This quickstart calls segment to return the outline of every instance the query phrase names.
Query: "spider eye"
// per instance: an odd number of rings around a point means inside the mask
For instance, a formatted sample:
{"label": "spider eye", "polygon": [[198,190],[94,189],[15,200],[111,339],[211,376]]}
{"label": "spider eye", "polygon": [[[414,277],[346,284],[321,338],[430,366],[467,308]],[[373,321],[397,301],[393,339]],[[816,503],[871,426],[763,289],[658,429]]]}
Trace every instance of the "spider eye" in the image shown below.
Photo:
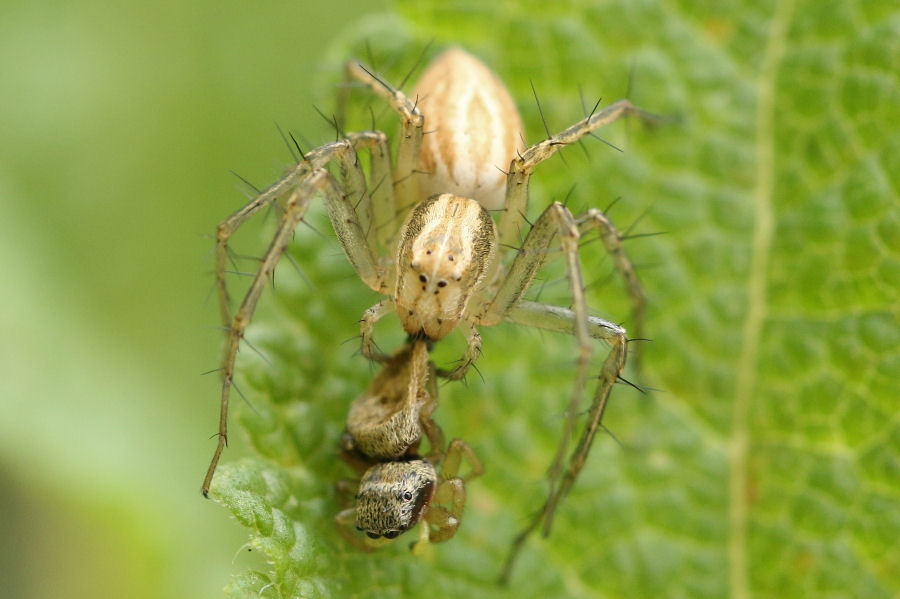
{"label": "spider eye", "polygon": [[428,279],[426,275],[424,274],[420,274],[419,279],[421,282],[426,283]]}
{"label": "spider eye", "polygon": [[447,284],[448,283],[444,280],[442,280],[437,283],[438,288],[439,287],[445,287]]}
{"label": "spider eye", "polygon": [[381,535],[377,533],[371,531],[367,531],[366,534],[369,538],[373,539],[377,539],[381,537]]}
{"label": "spider eye", "polygon": [[411,492],[407,491],[408,492],[404,492],[403,497],[404,500],[408,501],[412,500],[413,496]]}
{"label": "spider eye", "polygon": [[390,531],[385,532],[383,536],[388,539],[393,539],[397,537],[400,533],[400,531],[394,530]]}

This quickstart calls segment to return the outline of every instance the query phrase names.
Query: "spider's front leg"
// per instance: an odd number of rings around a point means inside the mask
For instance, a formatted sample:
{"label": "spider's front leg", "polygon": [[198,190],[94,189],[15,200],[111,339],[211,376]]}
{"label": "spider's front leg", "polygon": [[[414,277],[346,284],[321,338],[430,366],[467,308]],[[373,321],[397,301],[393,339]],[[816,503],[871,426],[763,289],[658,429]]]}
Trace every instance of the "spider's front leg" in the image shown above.
{"label": "spider's front leg", "polygon": [[[227,443],[227,415],[237,352],[260,296],[313,198],[322,194],[333,227],[348,259],[362,280],[374,290],[383,291],[389,285],[383,271],[376,263],[356,213],[353,201],[370,202],[353,145],[379,144],[376,135],[339,141],[313,150],[286,176],[220,225],[217,232],[216,265],[220,304],[226,335],[221,368],[222,388],[217,446],[201,488],[203,495],[207,495],[217,463]],[[229,237],[247,218],[263,207],[286,196],[282,219],[238,310],[231,319],[225,280]],[[322,167],[332,160],[338,160],[344,177],[344,188]]]}

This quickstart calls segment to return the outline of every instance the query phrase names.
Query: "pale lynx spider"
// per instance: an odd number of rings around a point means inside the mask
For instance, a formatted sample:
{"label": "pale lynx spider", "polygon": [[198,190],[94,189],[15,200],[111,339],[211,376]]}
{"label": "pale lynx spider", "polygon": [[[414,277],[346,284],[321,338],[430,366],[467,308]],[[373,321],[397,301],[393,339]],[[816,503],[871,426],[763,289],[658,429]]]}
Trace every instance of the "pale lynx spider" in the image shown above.
{"label": "pale lynx spider", "polygon": [[[362,351],[370,359],[384,361],[388,358],[376,350],[372,337],[373,323],[394,309],[410,337],[437,341],[459,326],[467,339],[466,353],[454,369],[439,375],[460,380],[481,353],[481,338],[476,327],[506,321],[574,335],[576,341],[577,373],[558,450],[549,471],[549,493],[544,505],[516,542],[515,548],[543,521],[543,535],[549,534],[555,509],[582,469],[612,389],[625,366],[627,338],[623,326],[588,314],[579,251],[579,239],[594,229],[624,280],[636,325],[640,327],[645,299],[640,283],[622,245],[623,236],[598,208],[574,216],[562,203],[552,202],[528,230],[523,243],[518,236],[526,227],[527,186],[534,166],[596,129],[630,113],[651,117],[625,100],[616,101],[557,134],[523,150],[521,120],[506,87],[483,63],[459,48],[450,48],[433,60],[421,78],[412,99],[357,61],[347,63],[347,76],[386,100],[401,118],[395,161],[386,134],[380,131],[362,131],[309,151],[285,176],[218,225],[215,252],[217,291],[226,336],[221,370],[222,388],[218,443],[201,490],[206,496],[219,458],[227,442],[227,412],[237,350],[262,292],[314,197],[323,197],[336,236],[360,280],[387,298],[367,310],[361,321]],[[236,314],[230,311],[225,279],[229,237],[248,217],[275,201],[282,207],[282,219]],[[551,248],[558,248],[564,256],[572,304],[572,309],[522,299]],[[592,339],[605,341],[612,347],[602,366],[583,432],[563,472],[563,466],[589,376]],[[363,148],[371,154],[368,180],[356,156]],[[339,165],[340,181],[324,169],[333,160]],[[499,226],[487,210],[500,211]]]}

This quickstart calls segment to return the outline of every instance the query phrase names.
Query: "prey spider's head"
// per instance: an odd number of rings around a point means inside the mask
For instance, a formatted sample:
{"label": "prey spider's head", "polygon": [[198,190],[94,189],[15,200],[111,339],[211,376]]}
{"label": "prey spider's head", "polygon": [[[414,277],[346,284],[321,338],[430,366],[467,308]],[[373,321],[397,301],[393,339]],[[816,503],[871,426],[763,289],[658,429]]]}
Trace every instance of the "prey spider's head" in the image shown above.
{"label": "prey spider's head", "polygon": [[366,471],[361,480],[357,499],[357,528],[365,532],[370,539],[388,538],[392,539],[416,525],[433,498],[437,476],[433,466],[427,461],[419,459],[402,462],[387,462],[377,464]]}
{"label": "prey spider's head", "polygon": [[442,338],[457,325],[472,295],[476,291],[493,259],[497,242],[497,234],[493,219],[477,201],[450,194],[441,194],[421,203],[412,210],[401,230],[398,252],[398,270],[396,294],[396,309],[407,333],[436,340]]}

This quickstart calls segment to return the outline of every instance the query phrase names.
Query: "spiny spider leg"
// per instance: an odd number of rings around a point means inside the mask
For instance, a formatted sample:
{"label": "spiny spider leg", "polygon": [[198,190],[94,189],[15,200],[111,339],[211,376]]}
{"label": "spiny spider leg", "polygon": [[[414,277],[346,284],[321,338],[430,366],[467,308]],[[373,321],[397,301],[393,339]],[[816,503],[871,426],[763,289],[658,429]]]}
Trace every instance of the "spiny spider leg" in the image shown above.
{"label": "spiny spider leg", "polygon": [[[223,223],[228,226],[220,226],[219,246],[223,250],[217,255],[223,257],[223,267],[217,270],[217,279],[220,283],[220,298],[223,317],[228,317],[227,296],[224,285],[224,258],[228,237],[234,229],[235,223],[243,220],[262,206],[278,197],[272,190],[285,191],[295,184],[286,202],[283,219],[238,310],[231,321],[226,322],[226,336],[222,364],[222,390],[219,425],[218,443],[202,486],[202,492],[206,497],[219,458],[227,442],[227,414],[237,352],[245,330],[251,319],[259,298],[278,261],[292,239],[294,230],[302,219],[312,199],[319,193],[324,196],[331,221],[349,260],[362,280],[375,290],[382,288],[384,281],[377,268],[352,204],[331,175],[323,169],[317,167],[298,182],[289,181],[290,175],[265,192],[265,200],[257,199]],[[332,155],[345,162],[351,170],[357,163],[350,141],[343,140],[321,148],[320,155]]]}
{"label": "spiny spider leg", "polygon": [[[418,194],[418,187],[415,175],[424,133],[424,118],[416,103],[412,101],[401,91],[395,88],[358,62],[350,61],[346,67],[347,77],[357,80],[365,84],[377,95],[387,100],[391,106],[401,117],[399,141],[393,182],[394,210],[390,222],[401,221],[412,206],[419,201]],[[388,226],[387,215],[378,215],[386,220],[378,220],[377,225],[383,229],[381,235],[387,237],[386,233],[398,231],[398,226]],[[392,256],[397,240],[393,238],[393,244],[388,254]]]}
{"label": "spiny spider leg", "polygon": [[374,340],[374,326],[377,321],[388,314],[394,311],[394,302],[393,298],[387,298],[368,308],[360,320],[361,351],[365,357],[371,360],[381,362],[386,362],[392,359],[388,355],[378,350]]}
{"label": "spiny spider leg", "polygon": [[439,369],[436,373],[442,377],[451,380],[459,380],[464,379],[469,368],[471,367],[481,354],[482,343],[482,339],[475,325],[467,320],[461,320],[458,326],[464,333],[466,340],[466,349],[464,354],[457,365],[450,371]]}
{"label": "spiny spider leg", "polygon": [[[579,443],[573,451],[558,487],[550,491],[544,504],[515,538],[504,565],[500,579],[501,584],[508,582],[516,558],[530,534],[543,522],[543,537],[549,535],[556,509],[571,488],[584,465],[597,431],[601,424],[610,393],[625,364],[627,341],[624,328],[616,324],[591,315],[587,324],[592,338],[606,341],[612,345],[612,349],[603,364],[595,393]],[[574,312],[565,308],[522,300],[512,309],[507,317],[510,321],[547,330],[571,334],[575,318]],[[561,446],[560,451],[566,449]]]}
{"label": "spiny spider leg", "polygon": [[[587,381],[592,350],[591,337],[600,337],[612,343],[613,349],[606,359],[593,403],[605,402],[610,390],[624,367],[625,359],[626,334],[623,328],[589,317],[582,275],[579,248],[579,241],[582,231],[599,227],[602,239],[611,238],[610,245],[618,252],[618,233],[599,211],[590,212],[576,220],[562,204],[556,202],[547,208],[531,228],[519,252],[510,267],[508,276],[500,285],[493,301],[483,311],[482,322],[491,323],[506,318],[528,325],[565,331],[575,336],[577,348],[577,374],[567,410],[566,421],[557,451],[548,473],[549,487],[547,503],[537,518],[545,518],[545,534],[549,533],[555,510],[562,496],[557,486]],[[556,236],[566,262],[566,269],[574,310],[522,301],[521,298],[543,263],[544,259]],[[570,485],[583,465],[570,461],[568,472],[571,476]],[[590,433],[583,449],[585,457],[595,430]],[[521,544],[536,524],[532,524],[521,536]],[[624,262],[627,273],[634,274],[626,258]]]}
{"label": "spiny spider leg", "polygon": [[[338,160],[342,174],[350,175],[348,183],[350,193],[346,194],[355,201],[362,199],[362,213],[368,213],[371,209],[367,206],[370,202],[355,150],[366,146],[373,150],[373,163],[384,165],[382,159],[375,160],[375,156],[380,157],[386,153],[386,139],[383,133],[377,132],[353,133],[345,140],[330,143],[310,151],[304,155],[303,160],[290,170],[286,175],[247,204],[218,225],[216,236],[216,281],[223,326],[228,327],[231,323],[230,308],[225,276],[227,271],[228,243],[232,235],[246,220],[260,209],[286,196],[306,177],[316,169],[322,168],[333,160]],[[368,285],[374,279],[370,273],[364,280]]]}
{"label": "spiny spider leg", "polygon": [[[532,171],[536,165],[550,158],[561,148],[576,142],[582,137],[601,127],[629,114],[635,114],[647,121],[658,121],[659,117],[634,106],[625,99],[617,101],[557,134],[531,146],[512,160],[508,171],[505,203],[498,230],[500,244],[517,245],[525,221],[528,196],[528,185]],[[616,269],[622,274],[632,303],[632,318],[636,337],[643,337],[644,325],[645,296],[631,264],[622,247],[622,235],[599,210],[593,209],[586,215],[579,217],[578,222],[582,223],[586,217],[595,220],[602,220],[601,236],[604,246],[613,257]],[[496,308],[487,318],[490,322],[496,314]],[[494,304],[502,307],[502,301]]]}
{"label": "spiny spider leg", "polygon": [[574,218],[566,207],[556,201],[546,209],[532,227],[521,249],[510,267],[509,274],[500,286],[495,299],[487,309],[485,316],[490,322],[502,319],[519,300],[542,265],[548,249],[555,237],[559,236],[559,244],[566,262],[566,268],[574,310],[572,326],[568,329],[576,337],[577,353],[577,371],[575,383],[567,411],[567,417],[560,445],[549,472],[550,494],[554,492],[563,457],[571,437],[583,391],[587,383],[592,347],[588,330],[588,316],[579,253],[580,230]]}
{"label": "spiny spider leg", "polygon": [[613,349],[604,363],[600,378],[581,438],[571,456],[566,470],[557,489],[549,494],[545,503],[535,514],[527,526],[522,529],[513,542],[504,564],[499,580],[499,584],[506,584],[509,580],[515,560],[531,533],[543,522],[542,536],[547,537],[550,533],[556,508],[569,491],[584,465],[592,443],[601,424],[611,390],[617,379],[617,373],[624,368],[626,350],[624,335],[614,345]]}
{"label": "spiny spider leg", "polygon": [[612,256],[616,268],[622,275],[631,304],[633,329],[633,337],[643,338],[646,303],[646,297],[637,275],[634,267],[624,249],[623,242],[624,236],[601,210],[592,208],[575,218],[583,235],[594,228],[598,229],[600,238],[607,253]]}
{"label": "spiny spider leg", "polygon": [[512,160],[508,172],[505,203],[499,226],[500,244],[517,245],[526,212],[528,196],[528,184],[533,168],[538,164],[548,159],[559,149],[575,142],[585,135],[628,114],[635,114],[646,120],[655,121],[659,118],[633,105],[627,100],[621,99],[557,134],[531,146]]}

